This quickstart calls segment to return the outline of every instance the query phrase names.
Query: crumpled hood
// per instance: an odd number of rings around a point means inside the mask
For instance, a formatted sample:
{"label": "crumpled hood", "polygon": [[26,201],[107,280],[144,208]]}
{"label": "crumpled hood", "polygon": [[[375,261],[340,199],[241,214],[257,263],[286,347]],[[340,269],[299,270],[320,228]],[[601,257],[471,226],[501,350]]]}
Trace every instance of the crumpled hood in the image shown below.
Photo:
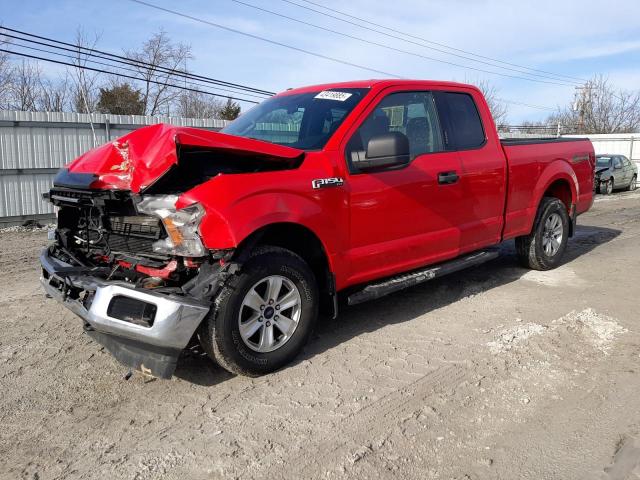
{"label": "crumpled hood", "polygon": [[596,169],[595,174],[598,175],[599,175],[604,172],[610,169],[610,167],[603,167],[605,168]]}
{"label": "crumpled hood", "polygon": [[91,150],[74,160],[58,173],[54,181],[54,185],[74,188],[84,188],[108,190],[127,190],[136,193],[150,185],[164,174],[170,167],[178,162],[177,145],[184,145],[209,148],[214,150],[250,153],[276,160],[289,161],[304,154],[303,150],[262,141],[194,128],[172,126],[165,124],[157,124],[136,130],[116,140]]}

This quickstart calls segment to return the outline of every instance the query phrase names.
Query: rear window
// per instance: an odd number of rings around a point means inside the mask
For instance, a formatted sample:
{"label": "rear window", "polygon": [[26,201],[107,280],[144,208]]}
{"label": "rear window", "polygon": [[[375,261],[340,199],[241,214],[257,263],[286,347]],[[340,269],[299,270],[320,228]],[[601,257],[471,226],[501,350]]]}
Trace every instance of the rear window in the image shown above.
{"label": "rear window", "polygon": [[436,92],[436,99],[439,113],[444,127],[447,146],[449,150],[478,148],[485,143],[485,136],[481,120],[473,98],[469,94],[448,92]]}

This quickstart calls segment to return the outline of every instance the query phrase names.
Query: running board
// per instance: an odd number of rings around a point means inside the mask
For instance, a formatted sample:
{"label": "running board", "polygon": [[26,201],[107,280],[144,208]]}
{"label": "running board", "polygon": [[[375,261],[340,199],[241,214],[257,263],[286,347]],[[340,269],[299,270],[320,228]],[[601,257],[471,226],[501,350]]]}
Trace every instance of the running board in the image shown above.
{"label": "running board", "polygon": [[398,275],[376,283],[368,285],[362,289],[353,293],[347,297],[347,301],[348,305],[354,305],[378,298],[403,289],[409,287],[470,267],[476,266],[498,257],[499,253],[498,249],[491,249],[477,252],[419,270],[408,273]]}

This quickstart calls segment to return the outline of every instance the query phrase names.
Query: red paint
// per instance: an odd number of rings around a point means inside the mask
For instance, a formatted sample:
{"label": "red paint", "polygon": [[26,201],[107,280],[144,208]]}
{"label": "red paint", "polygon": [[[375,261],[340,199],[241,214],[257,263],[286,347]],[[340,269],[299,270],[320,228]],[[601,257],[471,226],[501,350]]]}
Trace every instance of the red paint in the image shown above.
{"label": "red paint", "polygon": [[[285,222],[304,226],[317,236],[326,252],[339,289],[352,285],[454,257],[530,231],[541,197],[551,189],[560,193],[570,208],[581,214],[591,206],[593,199],[593,147],[588,140],[502,147],[486,102],[477,87],[448,82],[392,80],[378,81],[372,80],[310,87],[285,92],[281,95],[344,87],[357,88],[370,87],[370,92],[356,107],[328,141],[323,150],[307,152],[300,167],[292,170],[218,176],[183,194],[177,202],[178,209],[197,201],[203,205],[207,213],[200,226],[200,235],[209,249],[234,249],[252,233],[266,225]],[[475,99],[484,127],[487,141],[481,148],[463,151],[435,153],[418,156],[405,169],[352,175],[346,169],[345,148],[350,136],[379,101],[388,93],[407,90],[442,90],[468,93]],[[194,129],[157,125],[138,130],[122,138],[117,146],[109,144],[87,153],[69,165],[72,172],[93,172],[101,176],[94,188],[125,189],[138,192],[159,177],[176,161],[176,143],[264,154],[285,159],[297,158],[303,151],[264,142]],[[332,177],[344,178],[344,186],[312,190],[312,180]],[[461,179],[453,185],[437,184],[437,174],[444,171],[456,171]],[[120,171],[125,143],[131,169]],[[587,157],[581,161],[574,161],[574,157]]]}
{"label": "red paint", "polygon": [[96,189],[106,189],[129,190],[136,193],[152,183],[177,162],[176,144],[186,144],[196,146],[212,147],[222,150],[231,150],[239,152],[253,152],[278,158],[289,159],[295,158],[303,154],[301,150],[252,139],[243,138],[194,128],[179,127],[163,124],[159,124],[136,130],[114,141],[89,151],[76,159],[67,166],[70,173],[97,173],[99,177],[90,187]]}
{"label": "red paint", "polygon": [[137,265],[135,269],[139,272],[153,277],[158,277],[164,279],[168,279],[171,275],[177,268],[178,264],[177,260],[171,260],[166,266],[161,269],[154,268],[140,265]]}
{"label": "red paint", "polygon": [[202,259],[194,259],[189,257],[184,259],[184,263],[185,267],[190,268],[199,268],[202,263]]}

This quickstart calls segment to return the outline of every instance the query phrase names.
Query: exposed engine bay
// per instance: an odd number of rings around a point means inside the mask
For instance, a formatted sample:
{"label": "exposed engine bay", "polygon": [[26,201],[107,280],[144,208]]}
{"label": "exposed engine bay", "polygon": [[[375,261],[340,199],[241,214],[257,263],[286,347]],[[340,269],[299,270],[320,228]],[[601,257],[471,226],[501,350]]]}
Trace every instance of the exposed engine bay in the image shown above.
{"label": "exposed engine bay", "polygon": [[205,250],[197,234],[197,222],[205,212],[197,205],[176,212],[174,208],[176,197],[171,195],[136,196],[126,192],[102,191],[85,191],[60,188],[53,188],[50,193],[50,199],[58,208],[58,227],[56,231],[56,241],[51,248],[53,255],[64,262],[81,267],[106,267],[102,275],[110,280],[125,280],[143,288],[179,287],[195,276],[203,262],[210,262],[212,258],[209,252]]}

